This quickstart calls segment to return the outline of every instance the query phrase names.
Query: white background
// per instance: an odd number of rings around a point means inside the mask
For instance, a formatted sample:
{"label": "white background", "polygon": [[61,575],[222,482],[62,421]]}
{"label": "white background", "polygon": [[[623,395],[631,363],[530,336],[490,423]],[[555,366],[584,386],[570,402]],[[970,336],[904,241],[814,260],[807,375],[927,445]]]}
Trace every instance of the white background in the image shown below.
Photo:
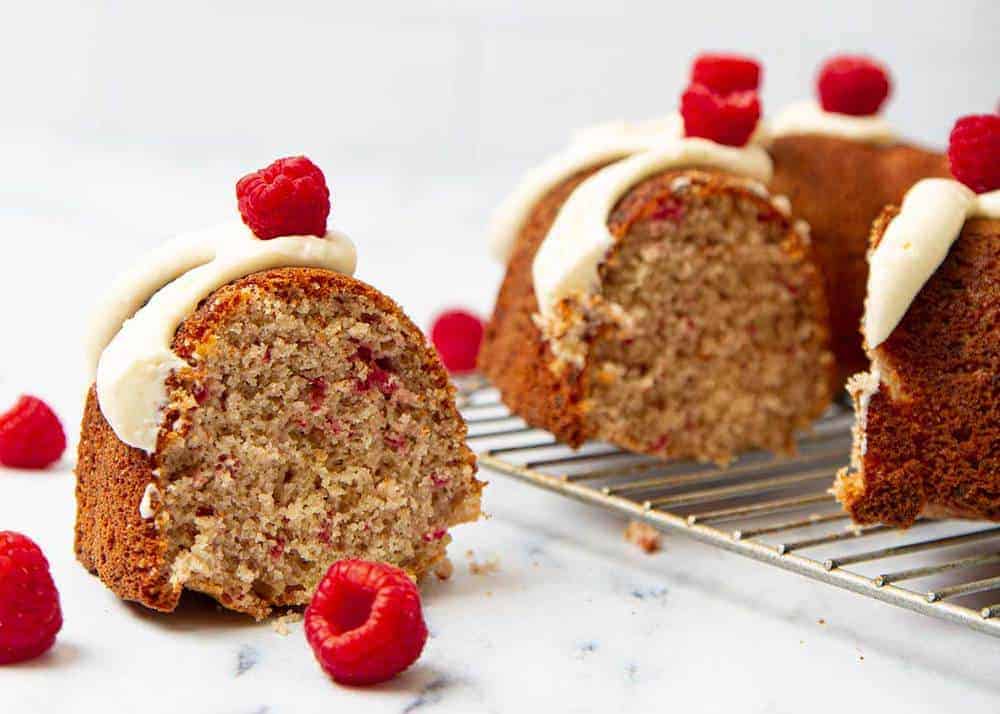
{"label": "white background", "polygon": [[[994,2],[845,1],[823,4],[800,2],[504,2],[497,0],[398,2],[23,2],[0,1],[0,402],[27,390],[50,399],[64,417],[72,440],[84,384],[79,345],[87,310],[109,279],[142,252],[175,233],[233,218],[235,180],[281,155],[306,153],[324,169],[333,194],[332,222],[354,238],[360,253],[359,276],[391,294],[423,326],[440,306],[459,303],[487,313],[501,272],[487,255],[483,234],[489,213],[523,170],[560,146],[573,128],[608,119],[654,117],[674,110],[692,55],[705,48],[743,50],[765,61],[764,111],[810,95],[816,64],[834,51],[869,51],[889,64],[896,82],[887,115],[907,137],[942,146],[955,116],[994,109],[998,99],[1000,4]],[[683,558],[697,559],[705,549],[686,546],[680,560],[645,569],[683,591],[669,627],[702,666],[686,670],[687,689],[668,677],[651,681],[633,706],[662,700],[668,685],[690,710],[714,707],[695,692],[709,691],[724,672],[739,673],[728,711],[789,711],[782,701],[832,703],[805,697],[785,701],[787,672],[818,689],[840,683],[874,701],[905,699],[934,682],[937,702],[984,703],[992,686],[973,666],[963,674],[919,634],[925,628],[965,651],[988,651],[979,636],[958,635],[904,613],[871,610],[818,636],[812,624],[830,612],[827,590],[766,572],[750,586],[768,606],[748,607],[738,596],[717,598],[718,570],[691,576]],[[70,672],[78,659],[97,672],[108,672],[89,647],[90,627],[111,627],[129,645],[130,634],[113,602],[100,600],[107,621],[89,621],[72,587],[99,599],[103,593],[67,556],[70,476],[34,492],[22,476],[12,476],[5,495],[0,472],[0,526],[27,529],[50,549],[67,598],[78,601],[63,637],[82,656],[59,659]],[[542,584],[510,574],[523,598],[507,601],[511,613],[536,598],[568,608],[566,621],[583,625],[599,615],[573,608],[572,594],[587,591],[590,570],[570,570]],[[531,537],[507,499],[530,498],[498,485],[488,491],[487,504],[500,521],[458,533],[458,553],[474,537],[501,553],[515,540]],[[621,558],[617,524],[603,520],[588,525],[614,539],[609,549],[576,553],[569,561],[598,572]],[[532,654],[506,659],[486,689],[501,691],[487,709],[520,702],[505,686]],[[736,637],[760,638],[773,627],[788,641],[755,663],[753,641],[729,647]],[[883,656],[868,666],[898,689],[884,692],[855,664],[861,646]],[[0,672],[0,681],[35,693],[43,681]],[[585,687],[578,708],[586,709],[600,689],[584,666]],[[819,652],[803,659],[798,643],[807,629]],[[500,619],[491,645],[505,652]],[[64,498],[52,510],[32,498]],[[935,698],[928,695],[909,704],[914,712]],[[542,651],[537,667],[554,666]],[[672,638],[666,637],[653,648],[666,651]],[[900,633],[913,627],[912,643]]]}

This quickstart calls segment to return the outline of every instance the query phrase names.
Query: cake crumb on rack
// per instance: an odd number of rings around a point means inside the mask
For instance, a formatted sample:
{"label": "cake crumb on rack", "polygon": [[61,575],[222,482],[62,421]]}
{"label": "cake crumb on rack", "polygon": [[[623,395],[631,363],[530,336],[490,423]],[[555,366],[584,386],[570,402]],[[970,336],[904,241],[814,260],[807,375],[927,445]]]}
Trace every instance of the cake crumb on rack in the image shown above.
{"label": "cake crumb on rack", "polygon": [[300,622],[303,618],[302,612],[289,612],[272,619],[271,624],[273,630],[278,634],[283,636],[287,636],[289,632],[288,625]]}
{"label": "cake crumb on rack", "polygon": [[652,526],[642,521],[632,520],[627,525],[624,531],[624,536],[625,540],[639,547],[648,554],[656,553],[662,549],[662,537],[659,531]]}

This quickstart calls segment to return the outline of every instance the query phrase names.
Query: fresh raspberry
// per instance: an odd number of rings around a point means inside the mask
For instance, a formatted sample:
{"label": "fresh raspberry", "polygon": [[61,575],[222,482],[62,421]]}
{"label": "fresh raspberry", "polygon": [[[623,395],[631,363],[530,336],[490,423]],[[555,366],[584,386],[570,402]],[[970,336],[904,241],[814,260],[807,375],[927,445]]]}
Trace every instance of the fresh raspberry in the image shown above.
{"label": "fresh raspberry", "polygon": [[702,137],[723,144],[733,146],[742,146],[746,144],[755,128],[762,112],[758,96],[755,91],[736,92],[723,96],[715,93],[702,84],[693,83],[687,88],[681,98],[681,113],[684,121],[685,137]]}
{"label": "fresh raspberry", "polygon": [[38,546],[26,536],[10,531],[0,531],[0,665],[18,662],[34,658],[46,652],[53,644],[63,623],[58,593],[49,571],[49,564]]}
{"label": "fresh raspberry", "polygon": [[279,159],[263,169],[245,176],[238,181],[236,188],[239,210],[244,222],[258,238],[263,239],[292,235],[325,235],[327,218],[330,211],[330,195],[322,171],[305,156]]}
{"label": "fresh raspberry", "polygon": [[304,627],[307,639],[323,669],[336,681],[343,684],[360,685],[375,684],[389,679],[409,667],[421,654],[428,635],[423,618],[419,593],[415,585],[403,571],[390,565],[359,560],[342,560],[332,565],[320,583],[305,613]]}
{"label": "fresh raspberry", "polygon": [[704,85],[714,92],[725,95],[735,92],[757,90],[760,84],[761,66],[756,60],[747,56],[724,53],[703,53],[695,58],[691,73],[691,82]]}
{"label": "fresh raspberry", "polygon": [[864,56],[840,55],[829,59],[821,67],[817,82],[817,87],[821,105],[825,111],[856,116],[864,116],[876,114],[890,92],[890,78],[887,70],[883,65],[872,59]]}
{"label": "fresh raspberry", "polygon": [[982,193],[1000,189],[1000,113],[989,115],[968,115],[957,120],[950,134],[948,153],[950,168],[953,176],[977,193]]}
{"label": "fresh raspberry", "polygon": [[66,446],[66,438],[58,417],[47,404],[35,397],[26,395],[20,397],[13,407],[5,413],[0,414],[0,464],[16,468],[39,469],[45,468],[60,458]]}
{"label": "fresh raspberry", "polygon": [[447,369],[455,374],[474,370],[483,336],[484,328],[482,321],[472,313],[461,309],[452,309],[442,313],[434,320],[431,330],[431,339]]}

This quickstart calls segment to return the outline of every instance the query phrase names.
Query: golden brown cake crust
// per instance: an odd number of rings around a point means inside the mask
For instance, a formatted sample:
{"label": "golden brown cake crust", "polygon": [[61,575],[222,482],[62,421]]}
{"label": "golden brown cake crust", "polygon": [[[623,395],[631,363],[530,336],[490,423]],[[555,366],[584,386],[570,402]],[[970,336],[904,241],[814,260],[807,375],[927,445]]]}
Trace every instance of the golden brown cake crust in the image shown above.
{"label": "golden brown cake crust", "polygon": [[[853,461],[854,473],[841,473],[834,491],[856,522],[910,526],[919,515],[1000,520],[1000,338],[1000,220],[969,219],[944,262],[925,285],[889,338],[872,353],[881,373],[881,383],[859,418]],[[875,223],[871,244],[877,245],[897,208],[888,208]]]}
{"label": "golden brown cake crust", "polygon": [[[99,408],[95,387],[91,386],[82,421],[77,467],[75,549],[78,560],[120,597],[164,612],[176,609],[182,587],[169,585],[170,565],[166,560],[167,545],[151,521],[142,520],[138,507],[148,484],[153,483],[154,458],[119,441]],[[455,422],[464,426],[454,401],[454,389],[448,375],[418,327],[412,323],[395,302],[376,289],[347,275],[311,268],[284,268],[255,273],[222,287],[201,303],[196,311],[183,322],[173,338],[172,349],[188,362],[214,330],[239,310],[251,287],[262,293],[280,296],[291,288],[320,300],[327,297],[351,295],[361,297],[398,319],[412,344],[426,349],[425,365],[432,374],[435,388],[448,391],[448,407]],[[455,436],[462,442],[463,459],[475,473],[475,455],[464,444],[464,432]],[[413,574],[419,577],[434,566],[434,562],[420,563]],[[245,611],[258,618],[266,616],[270,609],[264,607]],[[158,453],[171,432],[161,429],[158,439]],[[485,484],[472,478],[475,499]],[[170,423],[169,413],[163,423]]]}
{"label": "golden brown cake crust", "polygon": [[898,204],[907,190],[920,178],[950,176],[946,155],[905,144],[886,146],[822,135],[790,135],[776,138],[769,149],[775,166],[770,188],[773,193],[787,195],[796,216],[808,222],[816,254],[824,273],[826,292],[830,307],[833,349],[840,368],[840,384],[851,374],[867,369],[868,361],[862,347],[859,329],[865,295],[868,269],[866,256],[871,225],[886,205]]}
{"label": "golden brown cake crust", "polygon": [[[493,315],[487,326],[479,360],[479,367],[498,389],[505,404],[530,425],[549,431],[561,441],[575,447],[595,436],[594,424],[588,424],[585,409],[591,375],[586,365],[580,370],[564,369],[558,374],[549,366],[556,360],[533,317],[539,311],[533,283],[532,264],[536,253],[564,202],[579,184],[602,167],[598,166],[579,173],[556,186],[536,204],[519,234],[499,293]],[[787,219],[765,198],[746,186],[746,182],[723,173],[698,170],[672,170],[648,178],[630,190],[617,204],[608,219],[609,230],[619,241],[609,252],[608,261],[633,225],[648,218],[672,192],[675,180],[696,175],[709,193],[739,194],[759,203],[760,219],[784,222],[788,230],[783,249],[803,262],[807,287],[800,298],[821,326],[816,338],[817,353],[825,353],[829,337],[826,327],[829,317],[821,278],[809,243],[789,227]],[[810,413],[814,419],[828,406],[836,376],[831,361],[823,377]],[[587,336],[592,343],[600,334]]]}
{"label": "golden brown cake crust", "polygon": [[493,315],[486,327],[478,366],[500,391],[507,406],[531,425],[549,431],[561,441],[575,447],[581,445],[589,436],[585,431],[580,405],[583,394],[578,377],[560,378],[549,367],[555,358],[532,317],[539,311],[533,285],[532,266],[535,255],[563,204],[580,183],[601,168],[603,164],[580,172],[562,182],[551,190],[536,204],[521,229],[509,262],[497,299]]}
{"label": "golden brown cake crust", "polygon": [[90,571],[96,574],[119,596],[161,611],[172,611],[177,604],[181,591],[169,585],[169,569],[164,560],[166,544],[151,521],[142,520],[138,507],[146,488],[152,481],[150,457],[141,450],[119,441],[98,407],[96,388],[92,385],[88,394],[83,416],[76,471],[77,519],[75,529],[75,550],[78,560]]}

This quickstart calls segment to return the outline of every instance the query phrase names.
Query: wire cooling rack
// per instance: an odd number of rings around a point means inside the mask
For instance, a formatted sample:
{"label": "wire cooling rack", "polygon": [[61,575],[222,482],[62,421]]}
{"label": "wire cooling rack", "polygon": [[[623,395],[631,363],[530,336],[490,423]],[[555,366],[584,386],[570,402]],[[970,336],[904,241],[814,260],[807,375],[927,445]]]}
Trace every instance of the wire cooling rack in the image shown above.
{"label": "wire cooling rack", "polygon": [[809,434],[800,437],[796,456],[779,459],[763,452],[747,453],[726,469],[690,462],[664,462],[594,442],[575,451],[557,442],[549,433],[530,427],[504,407],[494,389],[477,376],[459,382],[459,406],[469,426],[469,440],[483,465],[527,483],[652,525],[663,531],[678,534],[865,596],[1000,637],[1000,526],[975,522],[920,520],[907,531],[880,526],[854,526],[828,491],[836,471],[848,462],[852,413],[840,406],[833,407]]}

